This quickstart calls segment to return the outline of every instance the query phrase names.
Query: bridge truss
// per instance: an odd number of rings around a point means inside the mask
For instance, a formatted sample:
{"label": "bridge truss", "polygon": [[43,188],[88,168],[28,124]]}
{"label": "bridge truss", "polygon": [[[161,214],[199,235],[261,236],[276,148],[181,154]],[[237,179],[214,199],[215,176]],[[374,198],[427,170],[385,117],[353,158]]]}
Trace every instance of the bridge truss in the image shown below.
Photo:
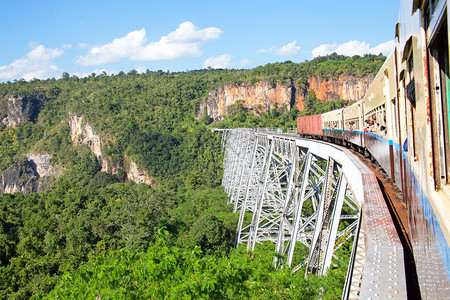
{"label": "bridge truss", "polygon": [[[365,226],[367,222],[362,212],[366,202],[369,214],[376,212],[378,218],[385,218],[388,209],[377,201],[375,210],[371,210],[372,202],[382,197],[381,192],[374,188],[377,182],[362,170],[362,165],[344,149],[325,143],[296,138],[293,136],[241,129],[222,130],[222,145],[224,149],[224,173],[222,183],[229,197],[228,202],[239,215],[235,244],[246,244],[247,250],[253,250],[257,244],[267,241],[273,242],[278,255],[273,259],[276,267],[290,266],[295,273],[304,266],[305,276],[309,274],[324,275],[330,267],[336,251],[350,239],[357,240],[354,244],[344,293],[346,298],[358,298],[366,293],[366,289],[379,287],[383,279],[371,275],[363,276],[371,258],[367,253],[368,241],[373,241],[365,235],[367,230],[370,234],[373,228]],[[389,240],[395,239],[392,221],[386,230]],[[406,296],[404,283],[397,294],[391,289],[394,296]],[[369,193],[377,196],[369,201],[364,201]],[[403,256],[402,252],[397,251],[394,256]],[[391,250],[390,257],[394,257]]]}

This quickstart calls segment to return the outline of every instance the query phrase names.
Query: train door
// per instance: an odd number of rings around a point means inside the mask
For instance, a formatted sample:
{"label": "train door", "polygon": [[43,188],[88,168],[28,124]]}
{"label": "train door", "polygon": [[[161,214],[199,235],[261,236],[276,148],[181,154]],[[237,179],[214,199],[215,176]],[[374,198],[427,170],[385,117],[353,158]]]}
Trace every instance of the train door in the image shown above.
{"label": "train door", "polygon": [[[401,163],[402,183],[402,191],[407,193],[409,190],[406,185],[405,174],[407,174],[407,162],[409,157],[415,157],[416,146],[415,125],[414,119],[415,115],[415,90],[414,67],[413,41],[414,37],[412,35],[406,42],[401,59],[401,70],[399,78],[400,82],[400,95],[401,103],[400,107],[401,111],[400,115],[401,117],[400,121],[401,127],[400,134],[402,139],[400,146],[403,158]],[[405,194],[404,199],[411,199],[410,195]]]}
{"label": "train door", "polygon": [[[404,192],[404,173],[405,169],[404,167],[405,163],[403,158],[402,145],[405,135],[405,128],[404,124],[406,123],[404,119],[405,115],[405,109],[401,100],[404,99],[403,92],[401,88],[403,80],[402,80],[402,73],[399,74],[401,63],[398,63],[402,60],[398,55],[398,49],[397,46],[394,50],[394,91],[393,93],[394,97],[391,101],[395,101],[393,111],[395,112],[395,116],[393,116],[395,125],[396,146],[397,154],[397,159],[395,160],[396,166],[396,170],[398,170],[398,176],[396,184]],[[396,38],[398,39],[398,24],[397,22],[396,31]]]}
{"label": "train door", "polygon": [[436,189],[440,189],[446,184],[450,183],[450,97],[449,60],[448,19],[444,7],[436,7],[438,1],[429,1],[424,9],[423,18],[427,36],[429,64],[430,90],[431,106],[432,112],[431,117],[432,121],[433,165],[433,170]]}
{"label": "train door", "polygon": [[[387,137],[389,141],[389,156],[391,175],[390,173],[391,178],[394,182],[398,181],[396,173],[395,163],[396,161],[394,152],[393,143],[396,139],[395,127],[397,126],[396,119],[395,97],[391,99],[391,86],[395,80],[390,77],[394,77],[393,62],[384,72],[384,88],[383,93],[386,100],[386,104],[383,113],[383,122],[386,129]],[[385,116],[389,116],[388,118]]]}
{"label": "train door", "polygon": [[360,141],[359,141],[362,148],[364,148],[365,147],[364,142],[364,130],[365,126],[364,119],[364,101],[360,101],[360,102],[358,105],[358,111],[359,127],[358,129],[359,133]]}

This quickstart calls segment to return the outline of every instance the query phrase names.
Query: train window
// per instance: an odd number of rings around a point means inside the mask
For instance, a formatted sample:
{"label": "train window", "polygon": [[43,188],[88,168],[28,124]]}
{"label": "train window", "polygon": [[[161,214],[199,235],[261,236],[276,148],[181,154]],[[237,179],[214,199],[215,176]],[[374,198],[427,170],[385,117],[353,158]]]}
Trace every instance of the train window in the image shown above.
{"label": "train window", "polygon": [[359,130],[359,119],[357,116],[356,118],[352,118],[348,119],[345,123],[345,129],[348,130]]}
{"label": "train window", "polygon": [[385,104],[382,105],[377,107],[373,109],[366,114],[365,126],[364,131],[373,132],[377,132],[378,135],[386,135],[387,131],[386,114]]}
{"label": "train window", "polygon": [[423,10],[423,15],[425,27],[426,30],[430,24],[431,20],[436,8],[438,0],[431,0],[427,2],[426,5]]}
{"label": "train window", "polygon": [[412,148],[412,153],[415,160],[417,159],[417,144],[416,138],[417,134],[416,117],[416,95],[415,90],[414,67],[414,63],[412,50],[407,61],[406,83],[406,96],[410,103],[409,108],[410,108],[411,124],[412,130],[411,134],[412,142],[411,144]]}
{"label": "train window", "polygon": [[391,100],[393,104],[394,122],[395,130],[395,136],[398,137],[399,133],[398,115],[398,110],[396,98],[394,98]]}
{"label": "train window", "polygon": [[412,51],[407,63],[407,70],[408,70],[407,74],[407,78],[406,95],[412,106],[414,107],[416,106],[415,91],[414,70],[414,65]]}
{"label": "train window", "polygon": [[449,112],[450,106],[450,98],[448,94],[450,91],[449,66],[448,39],[447,21],[445,18],[441,24],[440,29],[435,36],[430,44],[429,49],[430,91],[432,114],[433,159],[435,186],[437,190],[444,184],[450,183],[450,116]]}

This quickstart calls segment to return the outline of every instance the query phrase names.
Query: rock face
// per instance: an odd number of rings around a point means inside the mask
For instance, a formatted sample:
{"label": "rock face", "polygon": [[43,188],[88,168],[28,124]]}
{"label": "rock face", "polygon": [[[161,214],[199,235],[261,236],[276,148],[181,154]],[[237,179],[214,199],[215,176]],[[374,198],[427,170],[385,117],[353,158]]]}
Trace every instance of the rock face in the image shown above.
{"label": "rock face", "polygon": [[24,159],[17,162],[12,165],[6,170],[1,174],[1,180],[0,193],[14,193],[18,192],[26,194],[38,191],[39,183],[39,177],[28,160]]}
{"label": "rock face", "polygon": [[10,126],[14,127],[18,124],[28,121],[34,121],[37,117],[42,100],[42,96],[32,97],[27,97],[16,94],[12,94],[14,95],[9,95],[6,101],[6,117],[4,117],[2,121],[6,126]]}
{"label": "rock face", "polygon": [[227,107],[235,103],[239,100],[242,100],[245,107],[251,110],[260,111],[270,111],[270,109],[276,106],[290,109],[294,100],[295,100],[292,87],[278,84],[272,85],[266,80],[264,81],[258,82],[254,85],[249,85],[245,83],[238,85],[233,85],[229,84],[222,87],[215,91],[210,92],[208,99],[201,104],[200,110],[201,114],[204,112],[205,106],[208,114],[215,120],[222,119],[227,113]]}
{"label": "rock face", "polygon": [[84,116],[78,115],[69,115],[68,117],[69,127],[70,125],[71,138],[74,144],[86,144],[97,157],[99,160],[102,156],[101,150],[102,146],[102,142],[99,136],[94,131],[91,125],[87,123],[83,123]]}
{"label": "rock face", "polygon": [[298,81],[290,84],[278,84],[272,85],[266,80],[258,82],[254,85],[250,85],[246,83],[236,85],[232,84],[225,85],[217,90],[210,92],[208,98],[201,103],[200,110],[200,116],[204,114],[205,109],[209,116],[215,120],[221,120],[227,113],[227,107],[234,104],[239,100],[242,100],[244,107],[257,112],[269,111],[276,106],[280,108],[286,108],[289,110],[295,105],[299,110],[303,110],[305,98],[309,91],[315,91],[317,98],[323,101],[333,101],[338,99],[353,100],[357,100],[361,99],[368,89],[373,79],[373,76],[361,77],[346,76],[342,75],[337,78],[331,78],[329,79],[316,76],[307,79],[303,86],[299,86]]}
{"label": "rock face", "polygon": [[134,181],[136,183],[145,183],[153,187],[155,187],[156,183],[155,180],[150,177],[149,177],[147,173],[139,170],[135,162],[130,160],[130,164],[129,169],[127,175],[128,180]]}
{"label": "rock face", "polygon": [[52,155],[50,154],[45,154],[29,153],[31,154],[26,154],[25,156],[33,167],[38,176],[42,178],[47,176],[56,178],[62,175],[62,167],[53,165],[51,162]]}
{"label": "rock face", "polygon": [[44,192],[49,182],[61,175],[62,171],[58,166],[54,166],[49,162],[53,155],[47,154],[28,154],[26,157],[16,162],[1,174],[0,194],[5,193],[15,193],[17,192],[25,194],[36,192]]}
{"label": "rock face", "polygon": [[360,78],[358,77],[340,75],[337,79],[326,79],[318,76],[309,78],[307,81],[307,89],[305,93],[300,93],[299,92],[295,102],[303,104],[307,91],[314,90],[317,98],[323,101],[330,101],[340,99],[359,101],[364,96],[374,78],[373,76],[368,76]]}
{"label": "rock face", "polygon": [[103,143],[99,135],[95,133],[93,127],[88,123],[84,122],[84,116],[80,115],[72,115],[68,114],[68,120],[71,134],[71,138],[74,144],[86,144],[89,148],[97,157],[102,163],[102,172],[106,172],[117,176],[120,170],[124,170],[127,174],[127,179],[135,182],[136,183],[146,183],[153,187],[156,186],[155,180],[144,171],[138,169],[137,165],[133,160],[125,159],[130,162],[128,170],[126,170],[116,163],[112,163],[106,156],[102,154],[102,149]]}

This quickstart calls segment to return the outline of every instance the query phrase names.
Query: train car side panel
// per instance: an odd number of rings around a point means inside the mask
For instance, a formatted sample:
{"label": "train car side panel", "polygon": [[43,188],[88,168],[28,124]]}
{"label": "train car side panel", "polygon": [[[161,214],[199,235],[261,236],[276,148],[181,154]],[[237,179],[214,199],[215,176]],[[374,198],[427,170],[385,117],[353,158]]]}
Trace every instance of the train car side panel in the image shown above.
{"label": "train car side panel", "polygon": [[386,60],[386,61],[381,68],[363,99],[364,101],[364,125],[365,123],[364,145],[383,168],[387,174],[391,175],[392,166],[391,165],[391,142],[389,138],[387,127],[387,114],[386,107],[388,103],[386,95],[386,86],[385,75],[388,69],[388,65],[393,58],[392,56]]}
{"label": "train car side panel", "polygon": [[297,120],[297,133],[302,134],[305,132],[304,124],[305,120],[304,117],[298,117]]}
{"label": "train car side panel", "polygon": [[363,140],[363,123],[362,125],[363,115],[362,111],[363,104],[363,100],[361,100],[344,109],[343,113],[344,115],[344,125],[343,138],[347,141],[360,147],[364,147]]}
{"label": "train car side panel", "polygon": [[333,139],[341,141],[343,137],[343,109],[338,109],[333,111],[332,111],[322,114],[322,121],[323,135]]}
{"label": "train car side panel", "polygon": [[311,116],[311,132],[314,134],[318,135],[322,135],[323,134],[322,125],[322,115],[320,114],[316,115]]}
{"label": "train car side panel", "polygon": [[323,134],[322,127],[322,121],[321,123],[322,118],[320,114],[315,115],[299,117],[297,119],[297,133],[302,134],[318,135],[322,135]]}
{"label": "train car side panel", "polygon": [[409,215],[409,222],[415,259],[422,298],[437,299],[448,298],[450,289],[450,195],[449,130],[448,97],[446,92],[440,92],[448,90],[448,33],[447,0],[424,1],[402,1],[399,18],[397,62],[399,70],[399,104],[404,120],[400,122],[401,128],[401,149],[403,158],[404,194]]}

